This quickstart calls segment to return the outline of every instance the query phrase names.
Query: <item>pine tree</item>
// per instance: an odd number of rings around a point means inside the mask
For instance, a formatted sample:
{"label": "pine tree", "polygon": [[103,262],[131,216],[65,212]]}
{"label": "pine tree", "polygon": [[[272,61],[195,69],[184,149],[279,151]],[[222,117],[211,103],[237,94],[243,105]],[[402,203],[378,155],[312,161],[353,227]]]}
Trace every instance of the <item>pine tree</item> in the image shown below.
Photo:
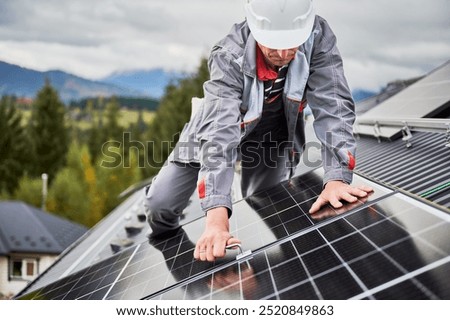
{"label": "pine tree", "polygon": [[27,138],[25,130],[21,125],[22,117],[20,113],[16,108],[13,98],[4,96],[0,101],[0,159],[0,192],[6,192],[12,194],[18,184],[20,177],[26,172],[28,163],[26,158],[29,148],[29,142]]}
{"label": "pine tree", "polygon": [[100,110],[94,111],[93,109],[92,113],[92,126],[86,131],[88,149],[91,156],[92,165],[96,162],[98,156],[100,155],[102,146],[107,140],[105,131],[103,128],[103,124],[101,112]]}
{"label": "pine tree", "polygon": [[90,227],[94,226],[98,222],[101,220],[106,213],[105,210],[105,200],[104,193],[99,188],[99,184],[97,178],[97,174],[95,168],[93,167],[91,158],[87,146],[83,146],[81,152],[81,162],[83,169],[83,178],[85,183],[87,194],[87,198],[89,202],[89,210],[86,219],[85,224]]}
{"label": "pine tree", "polygon": [[105,135],[108,139],[116,140],[120,141],[122,137],[123,129],[119,124],[120,112],[120,106],[116,98],[114,97],[106,104],[105,113],[106,124],[104,125]]}
{"label": "pine tree", "polygon": [[47,80],[44,86],[38,93],[34,105],[29,125],[29,135],[31,142],[32,149],[30,160],[34,165],[33,174],[36,176],[46,172],[51,180],[55,175],[64,164],[68,146],[69,132],[65,124],[65,108],[63,104],[60,100],[57,93]]}

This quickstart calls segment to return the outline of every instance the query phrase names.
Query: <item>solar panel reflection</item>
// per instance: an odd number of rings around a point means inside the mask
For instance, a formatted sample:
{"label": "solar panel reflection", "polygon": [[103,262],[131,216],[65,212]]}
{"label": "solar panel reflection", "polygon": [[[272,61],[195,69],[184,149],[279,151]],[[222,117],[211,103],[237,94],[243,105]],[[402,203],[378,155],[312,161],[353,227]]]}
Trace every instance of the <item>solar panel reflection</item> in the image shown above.
{"label": "solar panel reflection", "polygon": [[[449,299],[449,282],[443,281],[450,262],[450,218],[444,213],[357,176],[355,184],[372,184],[376,192],[354,204],[347,204],[341,209],[325,208],[315,215],[309,215],[307,211],[322,187],[322,170],[317,170],[273,187],[235,203],[233,216],[230,221],[232,234],[240,239],[247,254],[242,258],[235,252],[213,263],[198,262],[193,259],[195,241],[203,231],[203,219],[197,219],[183,226],[167,239],[142,243],[108,259],[23,297],[27,299],[271,299],[352,299],[404,298],[410,295],[429,299]],[[404,293],[405,288],[412,289]]]}

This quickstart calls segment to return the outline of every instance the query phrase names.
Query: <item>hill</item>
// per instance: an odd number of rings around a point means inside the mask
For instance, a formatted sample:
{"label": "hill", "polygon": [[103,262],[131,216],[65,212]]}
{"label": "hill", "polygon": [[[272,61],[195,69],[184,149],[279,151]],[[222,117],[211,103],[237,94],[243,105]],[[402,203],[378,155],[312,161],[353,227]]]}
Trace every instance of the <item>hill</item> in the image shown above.
{"label": "hill", "polygon": [[83,98],[101,96],[107,97],[115,95],[120,96],[136,97],[145,96],[145,94],[139,91],[104,82],[89,80],[58,70],[43,72],[25,68],[15,65],[0,61],[0,96],[5,95],[14,95],[20,97],[34,98],[36,94],[44,85],[46,79],[48,79],[52,85],[59,93],[61,99],[67,103],[72,100],[79,100]]}
{"label": "hill", "polygon": [[363,89],[356,89],[352,91],[353,99],[354,97],[355,102],[360,102],[358,101],[364,100],[377,94],[377,92]]}
{"label": "hill", "polygon": [[176,83],[180,78],[187,76],[180,72],[174,72],[166,71],[160,68],[155,68],[157,69],[128,71],[122,72],[117,72],[100,80],[103,82],[142,92],[151,97],[159,99],[163,96],[166,86],[171,83]]}
{"label": "hill", "polygon": [[[43,72],[25,68],[0,61],[0,96],[5,95],[14,95],[18,97],[34,98],[36,94],[43,86],[46,78],[49,79],[52,85],[59,93],[62,100],[66,103],[73,101],[79,101],[88,98],[101,96],[106,97],[116,96],[138,98],[152,98],[156,100],[161,98],[164,94],[166,86],[171,83],[175,83],[187,75],[181,72],[167,71],[160,68],[145,70],[138,70],[114,73],[107,77],[103,78],[99,81],[94,81],[86,79],[58,70]],[[355,89],[353,93],[355,101],[363,100],[376,94],[376,92],[362,89]]]}

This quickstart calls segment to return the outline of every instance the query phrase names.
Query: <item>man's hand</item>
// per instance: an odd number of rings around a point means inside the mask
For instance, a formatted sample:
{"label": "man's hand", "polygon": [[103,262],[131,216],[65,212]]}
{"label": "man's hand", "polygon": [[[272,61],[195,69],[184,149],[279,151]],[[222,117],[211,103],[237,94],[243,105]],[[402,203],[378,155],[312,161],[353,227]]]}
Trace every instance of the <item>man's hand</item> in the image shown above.
{"label": "man's hand", "polygon": [[341,201],[342,199],[349,203],[353,203],[357,201],[359,197],[365,197],[374,190],[370,187],[364,186],[357,187],[353,187],[341,181],[329,181],[325,186],[318,198],[315,202],[311,207],[309,211],[310,214],[316,213],[323,206],[329,202],[334,208],[341,208],[343,205]]}
{"label": "man's hand", "polygon": [[324,208],[315,213],[313,213],[309,216],[314,220],[319,221],[327,218],[336,216],[347,212],[353,209],[358,207],[367,202],[369,197],[371,193],[368,193],[368,196],[360,198],[359,197],[359,201],[352,203],[348,203],[344,204],[342,207],[336,209],[330,208],[332,207],[327,206]]}
{"label": "man's hand", "polygon": [[238,239],[233,238],[229,231],[228,212],[225,207],[219,207],[209,210],[207,213],[205,231],[197,242],[194,252],[194,258],[198,260],[211,262],[218,258],[225,256],[225,247],[228,245],[240,243]]}

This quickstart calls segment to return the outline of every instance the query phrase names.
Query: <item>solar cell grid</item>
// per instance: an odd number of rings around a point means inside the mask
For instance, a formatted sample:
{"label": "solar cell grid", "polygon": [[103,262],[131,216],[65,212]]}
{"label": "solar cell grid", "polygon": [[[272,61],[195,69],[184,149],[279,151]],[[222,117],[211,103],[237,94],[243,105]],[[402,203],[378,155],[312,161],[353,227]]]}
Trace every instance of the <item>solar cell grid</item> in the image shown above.
{"label": "solar cell grid", "polygon": [[[442,109],[446,107],[446,103],[450,100],[450,82],[449,78],[450,66],[448,62],[443,65],[429,74],[425,77],[406,88],[395,95],[379,104],[359,117],[359,121],[382,118],[397,119],[431,117]],[[367,125],[357,124],[358,132],[363,134],[372,135],[374,134],[373,126]],[[382,137],[390,138],[394,135],[399,133],[400,129],[382,128],[381,133]]]}
{"label": "solar cell grid", "polygon": [[[331,222],[324,226],[310,229],[281,241],[255,253],[250,261],[250,265],[254,268],[254,278],[269,274],[271,279],[265,279],[266,287],[257,289],[265,294],[264,298],[301,299],[330,299],[367,298],[372,299],[394,294],[398,289],[406,284],[413,286],[412,296],[429,299],[440,298],[449,299],[448,288],[436,288],[436,284],[441,284],[446,271],[445,267],[433,268],[435,263],[438,267],[448,259],[442,248],[434,247],[422,238],[416,224],[408,223],[414,227],[410,230],[395,219],[401,217],[404,222],[410,209],[413,213],[409,218],[416,219],[421,215],[426,216],[424,227],[433,230],[448,225],[448,221],[425,211],[420,211],[414,206],[404,202],[400,196],[396,195]],[[213,286],[210,292],[201,297],[195,295],[196,299],[212,299],[225,296],[222,288],[216,292]],[[405,268],[403,259],[416,265],[413,270],[419,270],[416,274]],[[213,275],[207,274],[203,280],[199,279],[195,283],[210,281]],[[377,234],[384,234],[386,231],[393,234],[386,237],[381,241]],[[436,279],[426,279],[426,274],[434,271]],[[390,249],[400,244],[405,246],[396,252]],[[245,286],[244,280],[229,287]],[[167,292],[155,298],[167,298],[171,293]],[[189,299],[193,298],[185,289],[183,296]],[[397,204],[401,211],[392,210],[393,204]],[[265,257],[269,264],[261,263]],[[235,298],[246,299],[242,295]],[[242,261],[235,265],[243,265]]]}
{"label": "solar cell grid", "polygon": [[[450,219],[437,210],[411,202],[406,197],[385,188],[376,188],[375,193],[355,204],[347,204],[341,209],[324,208],[318,215],[308,215],[307,210],[318,194],[308,186],[321,186],[321,171],[316,171],[268,189],[236,203],[230,223],[232,233],[242,241],[245,250],[252,250],[248,260],[236,260],[237,252],[229,253],[225,259],[220,259],[214,263],[197,262],[193,258],[194,242],[203,230],[203,219],[195,220],[185,225],[169,239],[142,243],[106,260],[43,288],[35,293],[34,298],[57,299],[305,299],[372,299],[387,296],[395,296],[399,289],[412,285],[411,295],[429,298],[449,298],[448,287],[438,287],[443,278],[443,272],[448,272]],[[359,182],[368,183],[363,178]]]}
{"label": "solar cell grid", "polygon": [[44,299],[48,300],[55,299],[77,299],[87,295],[92,295],[95,291],[106,288],[112,284],[114,280],[113,277],[118,275],[125,265],[133,252],[133,249],[125,250],[125,251],[88,268],[86,268],[69,276],[56,281],[51,284],[29,294],[21,298],[24,299]]}

